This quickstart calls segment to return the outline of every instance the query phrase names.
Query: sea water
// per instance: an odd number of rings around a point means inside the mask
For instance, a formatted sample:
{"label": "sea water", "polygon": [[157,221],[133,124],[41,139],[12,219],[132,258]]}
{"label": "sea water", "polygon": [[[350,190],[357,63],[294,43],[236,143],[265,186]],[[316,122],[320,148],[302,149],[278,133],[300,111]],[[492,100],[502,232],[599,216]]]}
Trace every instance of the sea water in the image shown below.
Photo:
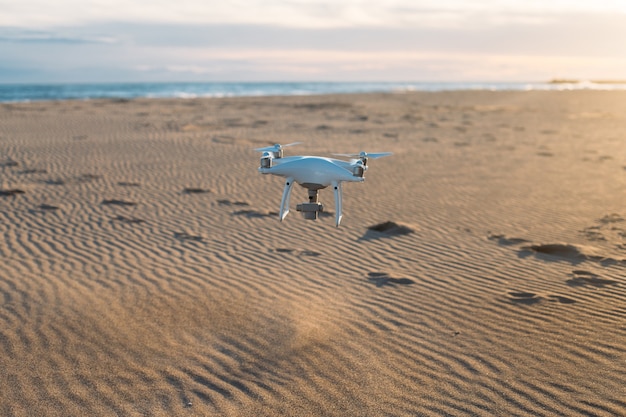
{"label": "sea water", "polygon": [[477,90],[510,91],[540,90],[605,89],[603,90],[626,89],[626,84],[579,82],[572,83],[472,82],[164,82],[162,83],[127,83],[7,84],[0,84],[0,102],[18,102],[75,99],[82,100],[108,98],[113,99],[158,98],[236,97],[251,96],[308,95],[321,94],[387,92],[430,91]]}

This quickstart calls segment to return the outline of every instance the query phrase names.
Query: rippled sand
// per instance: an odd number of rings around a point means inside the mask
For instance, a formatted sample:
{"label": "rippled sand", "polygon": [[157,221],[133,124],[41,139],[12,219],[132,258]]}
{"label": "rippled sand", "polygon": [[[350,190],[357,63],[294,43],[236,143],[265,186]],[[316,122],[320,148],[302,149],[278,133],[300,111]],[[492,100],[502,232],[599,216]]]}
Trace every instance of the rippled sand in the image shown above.
{"label": "rippled sand", "polygon": [[[466,92],[180,100],[109,100],[0,104],[0,362],[0,414],[4,416],[227,416],[606,415],[626,415],[626,92],[577,92]],[[330,213],[313,223],[295,213],[295,203],[306,200],[306,189],[294,188],[291,213],[282,224],[277,217],[283,183],[279,178],[257,174],[258,146],[303,141],[286,152],[319,154],[392,151],[395,155],[370,162],[366,183],[344,185],[344,217],[341,228],[334,228],[332,192],[323,189],[319,197]]]}

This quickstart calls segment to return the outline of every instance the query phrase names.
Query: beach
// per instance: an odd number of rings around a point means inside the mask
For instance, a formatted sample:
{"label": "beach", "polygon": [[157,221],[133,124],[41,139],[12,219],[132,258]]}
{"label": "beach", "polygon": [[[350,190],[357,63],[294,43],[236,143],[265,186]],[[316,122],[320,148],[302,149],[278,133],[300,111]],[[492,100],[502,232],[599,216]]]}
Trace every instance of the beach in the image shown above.
{"label": "beach", "polygon": [[[553,416],[618,416],[626,413],[626,91],[581,91],[465,91],[182,99],[114,99],[0,103],[0,385],[1,416]],[[284,180],[257,172],[260,154],[254,148],[302,141],[284,150],[286,155],[392,151],[394,155],[369,162],[365,183],[343,183],[343,223],[335,228],[332,190],[319,192],[326,211],[317,221],[305,220],[294,207],[307,199],[306,188],[293,187],[290,215],[281,223],[278,216]]]}

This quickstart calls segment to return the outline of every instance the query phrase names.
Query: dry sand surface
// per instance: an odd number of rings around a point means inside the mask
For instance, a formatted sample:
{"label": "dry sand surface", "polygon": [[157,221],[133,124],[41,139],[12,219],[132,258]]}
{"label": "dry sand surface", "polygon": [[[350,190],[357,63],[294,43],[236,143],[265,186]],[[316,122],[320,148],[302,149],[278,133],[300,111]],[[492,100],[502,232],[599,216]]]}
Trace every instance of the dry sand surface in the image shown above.
{"label": "dry sand surface", "polygon": [[[0,416],[425,416],[448,415],[551,416],[626,415],[626,92],[573,92],[462,92],[181,100],[106,100],[0,104]],[[365,183],[344,185],[344,219],[341,228],[334,228],[332,191],[322,190],[319,197],[330,212],[315,222],[302,219],[294,204],[306,200],[305,188],[293,188],[292,212],[282,224],[277,217],[283,183],[278,177],[259,175],[257,146],[303,141],[287,153],[394,152],[393,156],[371,162]]]}

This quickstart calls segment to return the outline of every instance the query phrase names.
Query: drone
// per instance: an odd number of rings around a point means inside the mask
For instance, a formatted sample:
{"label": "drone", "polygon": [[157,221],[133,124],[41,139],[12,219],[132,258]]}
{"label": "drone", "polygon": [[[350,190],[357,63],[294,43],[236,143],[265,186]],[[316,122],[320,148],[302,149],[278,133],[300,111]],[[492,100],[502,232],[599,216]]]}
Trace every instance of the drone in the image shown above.
{"label": "drone", "polygon": [[342,217],[342,182],[363,182],[365,173],[368,168],[368,160],[392,155],[392,152],[370,153],[362,152],[354,154],[334,154],[332,155],[354,158],[349,161],[318,156],[283,156],[283,148],[300,144],[300,141],[284,145],[276,144],[271,146],[254,149],[262,153],[258,170],[263,174],[272,174],[286,178],[280,206],[279,218],[282,222],[289,212],[289,204],[291,192],[295,182],[308,190],[308,201],[297,205],[296,210],[303,213],[305,220],[317,220],[319,212],[323,212],[323,206],[319,201],[319,190],[332,186],[334,191],[335,213],[335,226],[339,227]]}

